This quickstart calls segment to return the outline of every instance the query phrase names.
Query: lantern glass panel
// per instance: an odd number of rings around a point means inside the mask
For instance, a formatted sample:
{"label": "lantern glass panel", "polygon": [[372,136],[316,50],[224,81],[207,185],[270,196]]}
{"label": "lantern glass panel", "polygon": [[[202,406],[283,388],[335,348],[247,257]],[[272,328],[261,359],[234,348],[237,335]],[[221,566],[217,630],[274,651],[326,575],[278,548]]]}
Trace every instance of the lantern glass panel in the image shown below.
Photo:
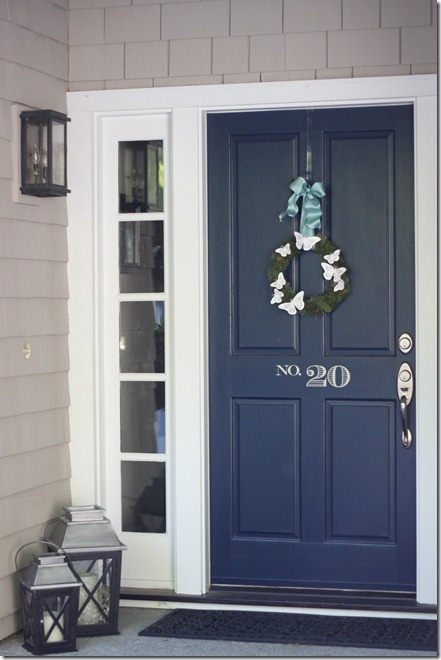
{"label": "lantern glass panel", "polygon": [[79,613],[78,626],[85,626],[105,624],[109,624],[110,608],[110,594],[113,569],[113,565],[112,558],[77,560],[72,562],[74,569],[82,583],[79,595]]}
{"label": "lantern glass panel", "polygon": [[24,641],[32,646],[37,646],[37,632],[39,619],[34,620],[32,613],[32,592],[20,584],[20,588],[22,604],[23,626]]}
{"label": "lantern glass panel", "polygon": [[67,602],[66,596],[49,596],[43,599],[42,598],[43,612],[44,642],[50,644],[65,641],[66,637],[64,618],[64,612]]}
{"label": "lantern glass panel", "polygon": [[67,184],[66,178],[65,147],[65,139],[66,125],[53,119],[52,126],[52,156],[53,160],[52,165],[52,180],[55,185],[66,186]]}
{"label": "lantern glass panel", "polygon": [[28,121],[27,125],[26,140],[26,168],[25,183],[29,185],[41,184],[47,182],[48,152],[48,129],[46,123]]}

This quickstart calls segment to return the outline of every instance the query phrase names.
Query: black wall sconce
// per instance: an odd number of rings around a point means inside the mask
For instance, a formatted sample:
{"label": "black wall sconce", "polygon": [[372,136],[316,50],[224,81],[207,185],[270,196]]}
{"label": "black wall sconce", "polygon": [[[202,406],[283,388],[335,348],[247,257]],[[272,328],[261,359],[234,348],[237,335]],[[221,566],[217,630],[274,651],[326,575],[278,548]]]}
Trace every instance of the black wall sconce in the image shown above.
{"label": "black wall sconce", "polygon": [[70,191],[67,187],[67,122],[71,120],[64,114],[51,110],[39,110],[35,111],[25,111],[20,114],[21,126],[21,194],[43,197],[66,196]]}

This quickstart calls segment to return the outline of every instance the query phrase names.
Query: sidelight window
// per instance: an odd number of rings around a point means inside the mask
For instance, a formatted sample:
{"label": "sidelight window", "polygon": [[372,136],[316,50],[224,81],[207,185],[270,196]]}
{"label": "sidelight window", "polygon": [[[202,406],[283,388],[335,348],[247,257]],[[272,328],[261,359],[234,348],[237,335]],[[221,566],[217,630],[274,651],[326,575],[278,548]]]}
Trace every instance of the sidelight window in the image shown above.
{"label": "sidelight window", "polygon": [[164,266],[164,168],[162,140],[120,141],[118,146],[119,262],[119,373],[121,512],[122,531],[161,534],[166,533],[166,436],[165,413],[167,387],[166,378],[165,332],[166,328]]}

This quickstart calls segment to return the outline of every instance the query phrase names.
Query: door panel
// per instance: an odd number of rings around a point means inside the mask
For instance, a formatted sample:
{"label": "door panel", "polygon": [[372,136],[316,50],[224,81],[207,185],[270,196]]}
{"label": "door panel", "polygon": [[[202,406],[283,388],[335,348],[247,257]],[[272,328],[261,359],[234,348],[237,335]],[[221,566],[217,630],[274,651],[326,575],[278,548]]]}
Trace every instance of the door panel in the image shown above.
{"label": "door panel", "polygon": [[[325,182],[321,231],[342,249],[349,266],[353,292],[331,313],[319,318],[287,314],[271,304],[267,272],[271,253],[298,229],[298,219],[278,221],[290,195],[289,184],[303,171],[306,149],[306,110],[214,115],[208,116],[210,388],[211,567],[213,584],[246,584],[414,590],[415,580],[415,450],[403,448],[395,380],[404,356],[397,350],[397,339],[403,331],[414,336],[412,107],[314,110],[310,136],[313,149],[313,181]],[[304,252],[285,276],[308,296],[322,291],[323,281],[319,255]],[[414,352],[405,358],[414,367]]]}
{"label": "door panel", "polygon": [[[329,182],[326,203],[332,219],[332,226],[327,229],[336,244],[350,246],[350,264],[358,266],[351,270],[351,281],[358,298],[351,296],[329,320],[330,341],[328,353],[335,351],[356,354],[367,351],[373,354],[387,354],[394,350],[394,269],[393,252],[394,200],[390,192],[391,180],[394,176],[393,132],[359,132],[326,135],[325,153],[327,157],[324,180]],[[351,333],[345,331],[350,323]],[[364,305],[357,304],[361,298]]]}
{"label": "door panel", "polygon": [[[270,238],[268,218],[278,218],[278,211],[276,207],[277,200],[286,195],[286,188],[283,190],[286,173],[294,170],[298,152],[298,137],[294,135],[275,135],[270,139],[264,136],[233,137],[232,148],[235,158],[231,163],[236,190],[244,191],[245,194],[235,194],[233,198],[236,207],[232,211],[235,218],[246,217],[250,221],[245,223],[235,223],[232,245],[235,268],[234,276],[235,298],[233,332],[234,352],[262,349],[272,345],[274,340],[273,320],[269,314],[267,297],[258,294],[267,284],[266,269],[261,267],[268,262],[267,241],[256,241],[256,236],[265,236]],[[292,346],[294,328],[280,323],[280,328],[283,332],[283,349]],[[255,190],[263,181],[269,192],[267,196],[257,195]],[[243,259],[241,255],[245,255],[252,250],[253,259]],[[248,167],[247,163],[253,163],[253,168]],[[255,318],[259,318],[259,324],[255,323]]]}
{"label": "door panel", "polygon": [[[396,517],[395,494],[396,479],[395,470],[395,442],[384,442],[384,438],[395,439],[394,426],[394,402],[379,403],[355,401],[326,401],[326,436],[327,530],[327,540],[357,540],[365,543],[395,541]],[[355,435],[353,430],[359,428],[369,428],[370,441],[366,443],[361,435]]]}
{"label": "door panel", "polygon": [[[235,526],[235,536],[262,535],[299,537],[299,515],[298,508],[300,483],[298,469],[299,465],[298,456],[298,401],[267,401],[247,399],[234,401],[233,434],[234,498],[237,503]],[[279,417],[287,433],[279,438],[275,447],[273,436],[273,420],[275,416]],[[283,474],[279,474],[278,469],[281,461],[284,466]],[[258,490],[253,486],[257,481],[259,485]]]}

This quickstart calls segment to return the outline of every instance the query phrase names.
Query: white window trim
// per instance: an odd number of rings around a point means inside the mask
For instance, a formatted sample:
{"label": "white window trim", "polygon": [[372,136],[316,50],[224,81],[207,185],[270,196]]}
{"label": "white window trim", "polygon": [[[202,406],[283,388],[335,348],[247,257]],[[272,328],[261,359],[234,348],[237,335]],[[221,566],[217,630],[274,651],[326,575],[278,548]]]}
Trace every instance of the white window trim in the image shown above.
{"label": "white window trim", "polygon": [[437,176],[437,140],[434,132],[437,125],[437,81],[435,75],[192,87],[74,92],[68,94],[69,127],[68,176],[72,192],[68,199],[69,222],[70,354],[72,497],[75,504],[102,503],[100,469],[103,461],[99,417],[100,392],[98,387],[99,351],[98,317],[100,301],[96,296],[98,280],[97,206],[96,191],[100,173],[100,156],[97,149],[100,117],[170,112],[172,125],[173,237],[173,350],[175,358],[173,380],[174,401],[175,529],[175,589],[180,594],[204,594],[209,586],[208,433],[207,382],[206,221],[205,176],[205,117],[207,112],[258,109],[413,103],[415,108],[416,324],[417,452],[417,600],[422,603],[437,603],[437,388],[436,351],[437,213],[436,202]]}

